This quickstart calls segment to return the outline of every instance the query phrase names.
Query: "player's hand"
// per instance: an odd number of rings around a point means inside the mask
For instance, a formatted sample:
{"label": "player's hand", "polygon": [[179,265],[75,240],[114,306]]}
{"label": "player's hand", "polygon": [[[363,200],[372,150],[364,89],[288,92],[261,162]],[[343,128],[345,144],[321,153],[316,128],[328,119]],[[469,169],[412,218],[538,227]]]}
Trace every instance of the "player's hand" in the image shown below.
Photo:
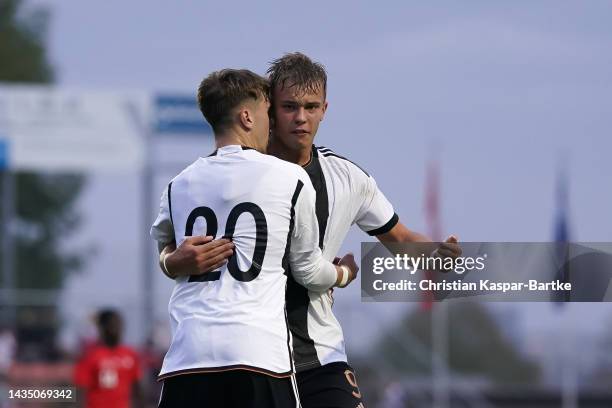
{"label": "player's hand", "polygon": [[[341,267],[344,266],[343,271],[345,273],[347,268],[350,272],[346,281],[347,282],[343,284],[341,283],[337,286],[341,287],[345,287],[353,281],[357,277],[359,269],[355,261],[353,253],[347,253],[345,256],[338,260],[337,265]],[[333,263],[336,263],[336,258]]]}
{"label": "player's hand", "polygon": [[442,243],[441,243],[437,250],[438,254],[442,257],[445,258],[449,257],[454,259],[462,255],[462,251],[460,246],[459,246],[457,237],[455,235],[451,235]]}
{"label": "player's hand", "polygon": [[214,240],[212,236],[194,236],[187,238],[173,251],[166,256],[166,266],[169,274],[174,277],[182,276],[199,275],[216,270],[226,264],[228,259],[233,253],[234,244],[229,239],[222,239]]}
{"label": "player's hand", "polygon": [[[450,235],[444,242],[440,243],[439,247],[432,253],[432,256],[443,258],[450,258],[455,259],[462,255],[462,250],[455,235]],[[443,269],[442,272],[446,272],[448,271]]]}

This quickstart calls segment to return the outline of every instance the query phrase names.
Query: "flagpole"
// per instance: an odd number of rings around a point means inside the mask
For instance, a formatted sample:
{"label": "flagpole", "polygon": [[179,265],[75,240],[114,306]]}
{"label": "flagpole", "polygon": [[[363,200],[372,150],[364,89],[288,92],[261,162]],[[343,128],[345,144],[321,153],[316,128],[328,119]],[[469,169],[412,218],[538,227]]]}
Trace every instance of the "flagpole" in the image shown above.
{"label": "flagpole", "polygon": [[432,343],[434,354],[433,358],[434,392],[433,406],[439,408],[448,408],[450,405],[450,385],[448,367],[448,311],[446,302],[442,301],[434,304],[432,311]]}
{"label": "flagpole", "polygon": [[[563,344],[564,348],[565,363],[563,368],[562,389],[562,400],[563,408],[578,408],[578,403],[579,393],[577,381],[576,365],[574,355],[574,330],[569,326],[569,334],[567,331],[567,324],[564,324],[566,331]],[[567,321],[571,321],[571,319],[564,319]],[[563,313],[567,315],[567,310]]]}
{"label": "flagpole", "polygon": [[[559,244],[556,245],[556,254],[560,261],[558,267],[563,281],[569,280],[567,264],[569,259],[570,243],[570,231],[568,223],[569,199],[567,172],[568,161],[566,153],[561,153],[558,163],[556,186],[556,209],[554,235],[555,242],[563,243],[562,250],[559,250]],[[563,355],[567,357],[562,358],[563,363],[562,374],[562,387],[561,392],[563,408],[577,408],[579,400],[579,392],[577,380],[576,365],[574,356],[575,336],[574,331],[570,323],[572,319],[566,318],[562,326],[564,331]],[[568,315],[569,305],[561,303],[564,307],[563,315]],[[570,293],[565,293],[563,300],[565,302],[569,300]]]}
{"label": "flagpole", "polygon": [[[424,301],[424,307],[429,307],[431,315],[432,345],[432,371],[433,405],[437,408],[448,408],[450,404],[450,386],[448,364],[448,311],[446,301],[434,302],[433,294],[426,294],[427,298]],[[426,220],[428,232],[433,241],[440,242],[442,234],[441,229],[439,205],[439,174],[437,162],[432,161],[427,165],[425,203]]]}

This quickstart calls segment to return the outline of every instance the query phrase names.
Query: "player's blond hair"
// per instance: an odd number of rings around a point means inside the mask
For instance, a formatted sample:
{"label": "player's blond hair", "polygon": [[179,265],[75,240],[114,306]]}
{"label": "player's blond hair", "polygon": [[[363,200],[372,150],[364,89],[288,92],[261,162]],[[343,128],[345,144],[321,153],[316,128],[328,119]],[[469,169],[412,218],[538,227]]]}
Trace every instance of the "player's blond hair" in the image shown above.
{"label": "player's blond hair", "polygon": [[287,87],[295,87],[298,91],[315,93],[322,90],[326,96],[327,86],[327,76],[325,68],[322,64],[311,60],[309,57],[299,52],[288,53],[279,58],[272,61],[267,71],[269,78],[272,95],[275,89],[281,89]]}

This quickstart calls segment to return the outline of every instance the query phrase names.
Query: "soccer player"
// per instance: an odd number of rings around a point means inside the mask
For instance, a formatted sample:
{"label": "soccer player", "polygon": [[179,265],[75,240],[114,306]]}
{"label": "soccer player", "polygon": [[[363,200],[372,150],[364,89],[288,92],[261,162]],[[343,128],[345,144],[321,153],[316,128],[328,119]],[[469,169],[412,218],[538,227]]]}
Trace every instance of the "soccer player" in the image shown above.
{"label": "soccer player", "polygon": [[[269,89],[267,80],[247,70],[223,70],[210,75],[202,81],[198,91],[198,105],[214,132],[217,150],[209,156],[195,161],[171,181],[161,200],[160,213],[150,232],[162,248],[175,239],[181,246],[185,240],[196,246],[195,236],[222,237],[234,244],[233,254],[222,268],[203,274],[177,277],[169,307],[173,339],[164,360],[159,379],[164,380],[160,407],[217,407],[256,408],[295,407],[299,405],[292,376],[294,372],[290,333],[286,319],[285,294],[288,275],[315,293],[325,292],[334,285],[344,286],[356,276],[357,267],[351,255],[344,257],[337,266],[324,259],[317,244],[319,231],[315,208],[315,191],[305,171],[294,164],[264,154],[269,139]],[[169,276],[173,276],[166,264],[163,251],[159,262]]]}
{"label": "soccer player", "polygon": [[[327,76],[324,67],[300,53],[291,53],[273,61],[268,71],[271,86],[273,130],[267,153],[304,167],[316,190],[316,214],[319,225],[319,245],[325,258],[333,260],[351,225],[355,223],[370,236],[374,236],[394,253],[398,248],[395,243],[424,243],[422,248],[431,248],[430,239],[403,226],[390,203],[379,189],[373,177],[351,161],[328,148],[314,146],[313,141],[328,106],[326,95]],[[354,408],[363,404],[354,371],[347,363],[342,330],[332,311],[333,300],[330,293],[319,293],[308,290],[289,278],[287,293],[287,311],[293,339],[295,362],[300,399],[304,408],[330,407],[339,408]],[[184,274],[205,273],[209,263],[223,263],[224,251],[231,252],[226,243],[208,240],[204,246],[167,247],[167,268]],[[455,237],[451,236],[436,249],[441,257],[457,257],[461,252]]]}
{"label": "soccer player", "polygon": [[137,407],[144,406],[140,382],[142,376],[139,359],[137,352],[127,346],[121,345],[121,339],[123,324],[120,314],[116,311],[111,309],[104,309],[97,314],[97,324],[99,333],[100,343],[90,347],[75,365],[74,379],[75,385],[85,393],[85,408],[129,408],[131,398]]}

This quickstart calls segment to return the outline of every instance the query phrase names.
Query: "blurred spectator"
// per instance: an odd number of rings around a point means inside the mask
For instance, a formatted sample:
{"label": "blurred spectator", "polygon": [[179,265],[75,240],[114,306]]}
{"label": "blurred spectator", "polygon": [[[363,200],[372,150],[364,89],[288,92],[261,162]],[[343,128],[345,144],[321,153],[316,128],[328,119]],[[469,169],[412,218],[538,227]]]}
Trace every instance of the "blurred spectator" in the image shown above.
{"label": "blurred spectator", "polygon": [[11,327],[0,324],[0,408],[8,407],[5,403],[8,398],[8,374],[14,360],[16,349],[15,337]]}
{"label": "blurred spectator", "polygon": [[97,322],[99,334],[99,342],[87,350],[80,359],[75,367],[74,380],[80,392],[80,400],[85,402],[85,408],[129,408],[131,398],[135,407],[143,407],[143,399],[140,381],[142,376],[141,365],[137,352],[131,348],[120,344],[123,327],[123,323],[120,314],[114,310],[108,309],[100,311],[97,317]]}

